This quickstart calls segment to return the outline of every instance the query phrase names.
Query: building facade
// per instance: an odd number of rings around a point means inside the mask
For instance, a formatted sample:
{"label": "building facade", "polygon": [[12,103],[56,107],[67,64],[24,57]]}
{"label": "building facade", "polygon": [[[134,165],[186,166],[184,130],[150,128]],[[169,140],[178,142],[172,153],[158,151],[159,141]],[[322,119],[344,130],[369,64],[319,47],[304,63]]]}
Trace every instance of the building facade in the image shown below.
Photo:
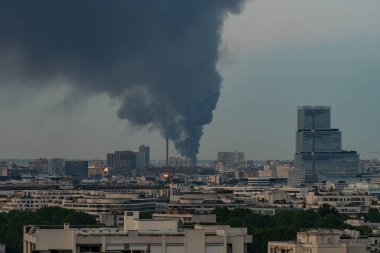
{"label": "building facade", "polygon": [[111,175],[128,175],[131,171],[136,169],[136,153],[132,151],[126,150],[124,151],[115,151],[115,153],[111,153],[107,154],[107,167],[110,169]]}
{"label": "building facade", "polygon": [[345,178],[351,178],[356,177],[359,172],[359,156],[356,151],[346,151],[342,150],[342,133],[337,129],[331,128],[331,108],[328,106],[298,106],[297,121],[296,144],[295,165],[296,171],[303,171],[305,183],[315,183],[327,180],[341,180]]}
{"label": "building facade", "polygon": [[367,252],[365,244],[357,243],[353,241],[347,241],[343,242],[340,238],[342,232],[337,230],[326,230],[322,229],[320,230],[311,230],[297,233],[297,240],[293,242],[288,242],[272,241],[268,242],[268,253],[335,253],[365,253]]}
{"label": "building facade", "polygon": [[141,145],[140,147],[139,145],[139,150],[140,151],[136,152],[136,168],[137,170],[141,170],[145,168],[149,167],[150,161],[150,147],[145,145]]}
{"label": "building facade", "polygon": [[244,152],[239,152],[236,151],[232,152],[218,152],[217,157],[217,162],[222,162],[220,163],[232,165],[233,164],[239,164],[243,162],[245,158]]}
{"label": "building facade", "polygon": [[74,161],[66,161],[65,164],[65,174],[79,179],[84,179],[88,177],[88,161],[76,160]]}
{"label": "building facade", "polygon": [[246,228],[232,228],[228,226],[205,226],[195,225],[194,229],[182,229],[179,225],[177,221],[163,220],[145,220],[139,219],[139,213],[127,211],[124,216],[124,229],[104,227],[105,228],[72,228],[67,224],[61,229],[51,229],[35,226],[24,226],[23,253],[41,252],[60,253],[93,252],[114,252],[137,253],[237,253],[246,253],[248,248],[248,244],[252,242],[252,236],[248,235]]}

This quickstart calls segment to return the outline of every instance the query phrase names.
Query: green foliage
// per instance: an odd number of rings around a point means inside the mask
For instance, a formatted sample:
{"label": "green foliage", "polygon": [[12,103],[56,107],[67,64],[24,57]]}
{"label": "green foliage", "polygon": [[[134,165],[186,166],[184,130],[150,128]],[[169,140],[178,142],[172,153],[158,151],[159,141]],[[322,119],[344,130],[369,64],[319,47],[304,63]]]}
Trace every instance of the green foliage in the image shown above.
{"label": "green foliage", "polygon": [[365,236],[370,236],[368,235],[372,234],[372,230],[369,226],[365,225],[363,225],[361,226],[352,228],[360,232],[360,235]]}
{"label": "green foliage", "polygon": [[[253,213],[252,210],[240,208],[230,210],[226,207],[213,209],[216,215],[218,224],[223,224],[230,225],[233,227],[245,227],[248,229],[248,233],[253,236],[253,242],[249,252],[256,253],[267,252],[267,241],[279,241],[296,240],[296,233],[302,229],[323,228],[333,228],[340,229],[351,228],[345,222],[346,217],[338,213],[336,209],[328,205],[324,205],[317,211],[310,210],[288,211],[282,211],[273,216],[263,215]],[[364,226],[357,229],[365,235],[372,232],[370,228]]]}
{"label": "green foliage", "polygon": [[376,223],[380,223],[380,213],[378,209],[374,208],[370,208],[368,212],[365,216],[365,220],[371,222]]}
{"label": "green foliage", "polygon": [[69,223],[72,225],[96,225],[96,221],[95,218],[83,212],[78,212],[73,210],[65,209],[58,207],[48,207],[46,208],[41,208],[34,212],[28,211],[12,211],[8,213],[0,213],[0,242],[6,243],[7,247],[7,253],[15,253],[22,252],[23,225],[62,225],[65,223]]}
{"label": "green foliage", "polygon": [[339,216],[339,212],[333,207],[328,204],[324,204],[319,208],[318,212],[322,217],[328,215],[335,215]]}
{"label": "green foliage", "polygon": [[321,228],[329,228],[334,229],[332,228],[340,229],[344,228],[345,224],[343,219],[339,216],[331,214],[326,214],[328,215],[324,216],[317,220],[316,225],[316,227]]}
{"label": "green foliage", "polygon": [[153,217],[151,213],[145,212],[140,212],[139,214],[139,218],[142,219],[152,219],[152,217]]}
{"label": "green foliage", "polygon": [[213,213],[216,214],[218,224],[225,224],[230,218],[230,210],[226,207],[218,207],[214,209]]}

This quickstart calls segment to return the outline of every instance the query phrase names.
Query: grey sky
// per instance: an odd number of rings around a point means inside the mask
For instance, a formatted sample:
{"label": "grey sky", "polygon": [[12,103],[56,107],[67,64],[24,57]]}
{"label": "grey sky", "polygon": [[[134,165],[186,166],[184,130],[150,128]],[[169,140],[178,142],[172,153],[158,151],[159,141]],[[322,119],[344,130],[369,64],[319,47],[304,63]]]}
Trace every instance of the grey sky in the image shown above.
{"label": "grey sky", "polygon": [[[295,0],[257,0],[249,2],[241,16],[233,16],[227,21],[223,35],[222,56],[219,68],[224,79],[221,97],[214,115],[214,120],[205,130],[200,149],[199,159],[214,159],[218,151],[236,150],[245,151],[247,159],[292,159],[294,150],[296,110],[296,105],[332,105],[332,126],[343,130],[343,146],[347,149],[357,150],[363,158],[380,156],[369,152],[380,152],[378,130],[380,126],[380,113],[378,104],[380,89],[380,32],[378,28],[380,21],[380,2],[375,0],[356,1],[352,0],[323,0],[317,1]],[[69,89],[63,85],[58,88],[41,90],[30,89],[22,90],[0,90],[0,157],[28,158],[62,156],[68,158],[105,158],[105,153],[120,149],[136,149],[140,143],[150,145],[153,159],[164,159],[164,142],[157,132],[132,128],[124,121],[117,118],[118,103],[102,95],[87,100],[81,97],[65,97]],[[85,100],[65,109],[60,105]]]}

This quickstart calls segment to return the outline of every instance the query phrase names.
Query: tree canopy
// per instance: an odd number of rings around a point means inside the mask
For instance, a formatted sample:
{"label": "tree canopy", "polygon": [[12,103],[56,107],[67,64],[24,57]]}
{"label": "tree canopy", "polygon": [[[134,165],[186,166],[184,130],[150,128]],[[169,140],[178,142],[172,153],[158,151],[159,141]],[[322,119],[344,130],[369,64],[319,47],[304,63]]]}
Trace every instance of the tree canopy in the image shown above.
{"label": "tree canopy", "polygon": [[7,249],[6,248],[7,253],[17,253],[22,252],[23,228],[24,225],[63,225],[64,223],[68,223],[72,225],[96,225],[96,221],[95,218],[85,213],[58,207],[48,207],[39,209],[34,212],[30,211],[12,211],[8,213],[0,213],[0,242],[6,243]]}
{"label": "tree canopy", "polygon": [[[218,223],[235,227],[247,227],[248,231],[253,237],[253,242],[249,252],[258,253],[267,252],[267,245],[268,241],[277,241],[296,240],[296,233],[302,229],[323,228],[333,228],[338,229],[353,228],[345,223],[347,217],[344,215],[340,215],[336,209],[328,205],[324,205],[317,211],[309,210],[287,211],[282,211],[277,213],[273,216],[257,214],[253,213],[250,209],[239,208],[230,210],[228,208],[224,207],[214,209],[214,213],[216,214]],[[367,234],[371,232],[366,228],[358,228]]]}

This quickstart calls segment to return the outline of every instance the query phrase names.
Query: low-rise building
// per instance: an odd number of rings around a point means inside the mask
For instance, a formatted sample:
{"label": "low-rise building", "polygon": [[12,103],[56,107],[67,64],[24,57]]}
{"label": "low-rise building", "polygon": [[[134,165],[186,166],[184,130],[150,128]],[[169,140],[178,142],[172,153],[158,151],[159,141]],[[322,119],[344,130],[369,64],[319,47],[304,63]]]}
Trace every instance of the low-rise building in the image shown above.
{"label": "low-rise building", "polygon": [[327,204],[337,209],[338,213],[351,215],[361,213],[367,213],[371,205],[373,197],[368,195],[362,194],[342,194],[337,192],[333,193],[327,193],[323,192],[319,193],[310,192],[306,197],[306,208],[311,209],[317,209],[323,205],[323,204]]}
{"label": "low-rise building", "polygon": [[78,211],[82,211],[97,217],[103,214],[108,214],[116,212],[122,212],[126,210],[140,211],[142,212],[155,213],[155,206],[156,198],[154,198],[137,193],[131,194],[105,194],[104,196],[90,197],[85,197],[72,200],[63,200],[61,207],[70,209]]}
{"label": "low-rise building", "polygon": [[58,253],[96,252],[156,253],[222,253],[226,252],[233,253],[246,253],[249,245],[252,241],[252,236],[248,235],[246,228],[232,228],[228,226],[205,226],[197,225],[192,229],[180,229],[177,221],[159,220],[146,220],[138,219],[140,213],[136,212],[125,212],[124,220],[124,229],[107,227],[97,228],[72,228],[66,223],[62,229],[50,229],[46,227],[36,226],[24,226],[23,253],[53,252]]}
{"label": "low-rise building", "polygon": [[347,241],[343,242],[340,238],[342,232],[338,230],[328,230],[323,229],[319,230],[311,230],[303,232],[298,232],[296,241],[287,242],[283,242],[273,241],[268,242],[268,253],[284,253],[282,252],[291,253],[347,253],[366,253],[367,251],[366,245],[361,243],[357,243],[354,241]]}
{"label": "low-rise building", "polygon": [[156,220],[156,219],[163,220],[176,220],[180,221],[185,224],[190,223],[206,223],[210,224],[212,223],[216,224],[216,215],[214,214],[153,214],[153,219]]}

